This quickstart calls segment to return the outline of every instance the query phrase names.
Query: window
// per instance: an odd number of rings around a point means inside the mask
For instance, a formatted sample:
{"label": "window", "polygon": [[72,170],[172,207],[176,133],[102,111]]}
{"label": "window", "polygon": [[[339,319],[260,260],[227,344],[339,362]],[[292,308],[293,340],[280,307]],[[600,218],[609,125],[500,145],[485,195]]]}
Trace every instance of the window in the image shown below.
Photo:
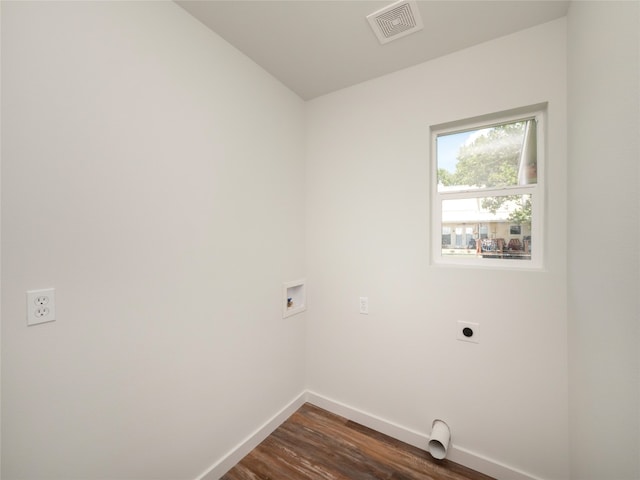
{"label": "window", "polygon": [[512,267],[538,268],[542,266],[542,237],[544,190],[544,134],[545,104],[432,127],[432,202],[433,260],[438,264],[490,265]]}

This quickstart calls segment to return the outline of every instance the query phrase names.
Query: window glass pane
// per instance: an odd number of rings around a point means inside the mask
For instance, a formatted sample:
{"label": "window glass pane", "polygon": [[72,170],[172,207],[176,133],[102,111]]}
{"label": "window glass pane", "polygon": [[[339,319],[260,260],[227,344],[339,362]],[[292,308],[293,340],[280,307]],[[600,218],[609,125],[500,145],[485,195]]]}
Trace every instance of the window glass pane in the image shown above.
{"label": "window glass pane", "polygon": [[442,245],[443,247],[450,246],[451,242],[451,228],[449,227],[444,226],[443,228],[442,226]]}
{"label": "window glass pane", "polygon": [[[531,260],[531,194],[520,194],[522,195],[491,196],[446,200],[442,200],[442,217],[443,233],[442,256],[461,255],[480,258],[495,258]],[[455,232],[455,239],[453,244],[449,235],[445,244],[444,230]]]}
{"label": "window glass pane", "polygon": [[438,135],[436,139],[436,152],[438,187],[438,192],[447,192],[481,188],[490,188],[533,184],[537,183],[537,159],[536,120],[524,120],[491,127],[449,134]]}

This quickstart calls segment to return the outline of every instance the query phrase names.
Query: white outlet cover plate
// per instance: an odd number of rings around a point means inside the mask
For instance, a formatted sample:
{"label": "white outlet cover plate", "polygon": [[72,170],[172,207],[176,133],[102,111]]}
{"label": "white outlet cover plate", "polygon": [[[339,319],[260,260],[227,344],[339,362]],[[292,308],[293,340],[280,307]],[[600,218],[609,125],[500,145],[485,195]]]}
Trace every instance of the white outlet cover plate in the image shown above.
{"label": "white outlet cover plate", "polygon": [[[474,343],[479,343],[479,324],[477,323],[465,321],[457,321],[457,340]],[[469,337],[465,336],[463,332],[465,328],[470,328],[473,332],[472,336]]]}
{"label": "white outlet cover plate", "polygon": [[55,289],[49,288],[50,289],[31,290],[27,292],[27,325],[30,326],[55,321],[56,314],[55,311]]}

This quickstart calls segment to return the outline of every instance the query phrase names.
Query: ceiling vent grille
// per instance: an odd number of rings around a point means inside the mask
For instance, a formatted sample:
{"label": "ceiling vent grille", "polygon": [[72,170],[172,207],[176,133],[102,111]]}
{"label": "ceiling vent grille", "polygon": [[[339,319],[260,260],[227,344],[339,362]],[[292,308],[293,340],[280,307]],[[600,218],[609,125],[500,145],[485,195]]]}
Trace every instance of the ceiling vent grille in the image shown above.
{"label": "ceiling vent grille", "polygon": [[390,5],[371,14],[366,17],[380,43],[383,44],[421,30],[423,26],[416,0],[400,0]]}

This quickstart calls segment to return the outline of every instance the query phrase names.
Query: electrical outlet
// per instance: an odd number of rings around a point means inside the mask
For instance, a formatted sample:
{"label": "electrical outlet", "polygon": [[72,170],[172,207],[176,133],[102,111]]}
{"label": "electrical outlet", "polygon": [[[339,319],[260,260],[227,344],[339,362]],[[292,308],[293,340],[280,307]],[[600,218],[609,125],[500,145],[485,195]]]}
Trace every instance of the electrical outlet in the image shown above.
{"label": "electrical outlet", "polygon": [[471,322],[463,321],[457,321],[457,340],[464,341],[474,343],[479,343],[479,324]]}
{"label": "electrical outlet", "polygon": [[368,314],[368,297],[361,297],[359,298],[360,306],[359,313],[362,314]]}
{"label": "electrical outlet", "polygon": [[27,325],[29,326],[54,321],[55,319],[55,289],[51,288],[52,289],[32,290],[26,292],[27,300]]}

